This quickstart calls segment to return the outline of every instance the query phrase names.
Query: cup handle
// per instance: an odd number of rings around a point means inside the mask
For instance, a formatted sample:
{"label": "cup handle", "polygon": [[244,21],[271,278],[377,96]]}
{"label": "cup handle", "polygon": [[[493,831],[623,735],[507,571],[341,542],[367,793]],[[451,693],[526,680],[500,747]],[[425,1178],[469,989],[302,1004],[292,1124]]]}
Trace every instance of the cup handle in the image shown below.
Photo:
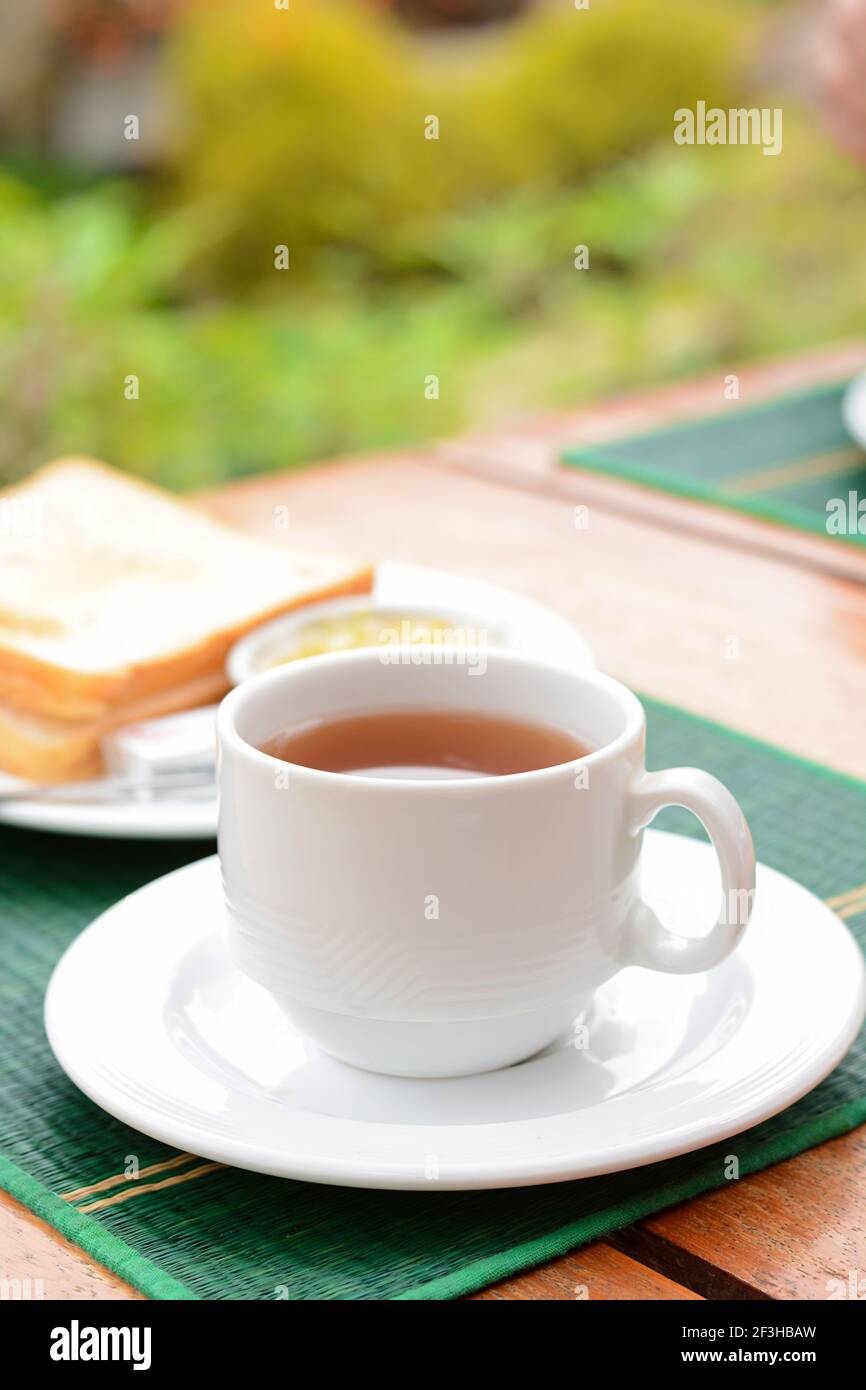
{"label": "cup handle", "polygon": [[637,835],[667,805],[681,806],[696,816],[707,830],[719,861],[722,880],[722,899],[719,917],[708,933],[698,938],[684,938],[670,931],[646,903],[639,899],[627,920],[623,942],[624,962],[670,973],[691,973],[709,970],[730,954],[742,936],[751,915],[755,884],[755,858],[751,835],[741,808],[727,788],[712,775],[698,769],[678,768],[655,773],[646,773],[630,792],[628,804],[629,830]]}

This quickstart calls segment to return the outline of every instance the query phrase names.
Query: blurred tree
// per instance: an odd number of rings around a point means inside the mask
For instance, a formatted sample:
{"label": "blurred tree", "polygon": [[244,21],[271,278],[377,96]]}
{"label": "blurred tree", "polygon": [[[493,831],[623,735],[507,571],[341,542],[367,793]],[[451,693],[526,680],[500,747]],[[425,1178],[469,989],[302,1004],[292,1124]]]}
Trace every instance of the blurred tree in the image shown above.
{"label": "blurred tree", "polygon": [[361,252],[365,269],[394,270],[395,247],[406,227],[523,187],[568,185],[591,171],[670,134],[673,111],[699,98],[727,105],[738,95],[738,59],[744,28],[730,23],[728,3],[666,0],[663,19],[645,0],[616,0],[587,12],[543,6],[519,21],[488,31],[461,55],[399,29],[387,15],[355,0],[293,0],[289,12],[247,5],[241,0],[216,0],[184,12],[173,37],[171,59],[179,99],[187,113],[172,162],[182,197],[209,205],[221,229],[221,249],[212,268],[225,283],[254,283],[272,276],[274,245],[289,245],[296,273],[287,285],[313,270],[321,248]]}

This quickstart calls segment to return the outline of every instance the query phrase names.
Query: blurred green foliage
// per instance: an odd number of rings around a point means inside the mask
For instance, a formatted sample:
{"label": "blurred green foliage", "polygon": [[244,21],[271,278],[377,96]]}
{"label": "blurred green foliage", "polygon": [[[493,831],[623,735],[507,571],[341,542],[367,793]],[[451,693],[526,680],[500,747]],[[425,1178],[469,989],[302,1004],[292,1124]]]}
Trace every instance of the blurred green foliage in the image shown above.
{"label": "blurred green foliage", "polygon": [[[374,270],[395,271],[395,245],[405,227],[527,187],[560,188],[670,132],[673,111],[702,97],[711,102],[735,97],[747,27],[742,6],[730,0],[665,0],[663,14],[644,0],[610,0],[583,14],[564,4],[540,7],[523,20],[473,37],[416,38],[402,31],[371,5],[345,0],[293,0],[291,16],[240,0],[188,8],[173,35],[170,61],[183,114],[183,136],[174,150],[175,194],[209,207],[221,230],[213,249],[218,279],[231,285],[272,277],[274,244],[289,244],[298,271],[312,273],[322,247],[350,249]],[[432,115],[439,121],[438,139],[425,138],[425,121]]]}
{"label": "blurred green foliage", "polygon": [[[672,105],[733,97],[748,25],[719,19],[719,7],[669,0],[663,11],[622,0],[610,10],[633,12],[640,29],[610,29],[605,10],[545,14],[473,49],[420,54],[375,18],[340,15],[322,0],[297,7],[316,42],[275,40],[263,7],[247,7],[229,28],[221,3],[191,8],[170,60],[187,78],[191,134],[160,184],[114,182],[59,194],[39,190],[19,176],[0,178],[0,469],[6,481],[61,453],[89,452],[173,487],[187,488],[350,451],[412,444],[531,410],[562,406],[624,387],[860,334],[863,327],[851,278],[858,274],[866,230],[866,180],[786,101],[784,153],[769,159],[757,148],[678,148],[670,138]],[[440,142],[422,140],[423,118],[441,113]],[[588,47],[573,38],[589,15],[600,22]],[[274,244],[291,247],[291,270],[273,269]],[[590,246],[590,270],[574,269],[574,246]],[[439,399],[428,400],[423,386],[432,373],[440,378]],[[139,399],[126,400],[123,382],[139,377]]]}

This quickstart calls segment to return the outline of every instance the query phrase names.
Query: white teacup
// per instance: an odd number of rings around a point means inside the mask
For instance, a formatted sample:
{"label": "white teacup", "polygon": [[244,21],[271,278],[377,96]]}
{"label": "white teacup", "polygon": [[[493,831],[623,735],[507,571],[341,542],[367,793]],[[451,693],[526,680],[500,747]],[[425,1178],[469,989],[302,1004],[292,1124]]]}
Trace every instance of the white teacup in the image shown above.
{"label": "white teacup", "polygon": [[[708,970],[733,951],[749,919],[756,866],[749,828],[735,799],[712,775],[692,768],[647,773],[644,766],[645,718],[640,702],[625,687],[603,675],[549,664],[523,654],[490,649],[483,674],[436,649],[413,651],[413,664],[384,664],[379,650],[371,649],[309,659],[256,676],[228,694],[219,711],[219,852],[226,898],[228,950],[239,968],[273,994],[298,1026],[327,1052],[365,1069],[409,1076],[450,1076],[489,1070],[520,1061],[548,1045],[566,1028],[597,987],[628,964],[681,974]],[[411,706],[475,710],[560,726],[599,750],[578,761],[519,774],[451,781],[390,780],[314,770],[276,760],[257,746],[285,727],[321,718]],[[722,906],[717,922],[700,938],[674,935],[640,898],[641,832],[662,807],[682,805],[704,822],[722,867]]]}

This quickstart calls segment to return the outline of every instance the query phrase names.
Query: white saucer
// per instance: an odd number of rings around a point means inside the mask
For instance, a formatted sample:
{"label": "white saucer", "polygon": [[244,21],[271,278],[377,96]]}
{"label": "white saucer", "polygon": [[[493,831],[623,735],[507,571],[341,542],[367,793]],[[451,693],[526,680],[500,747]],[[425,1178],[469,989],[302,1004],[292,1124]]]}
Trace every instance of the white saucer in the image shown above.
{"label": "white saucer", "polygon": [[[595,665],[590,650],[571,624],[550,610],[512,591],[458,574],[416,566],[386,563],[378,566],[374,586],[375,597],[388,604],[424,607],[466,608],[484,614],[492,627],[501,622],[526,634],[525,649],[585,667]],[[215,838],[217,814],[215,794],[183,798],[180,794],[158,801],[130,801],[110,804],[82,801],[53,802],[23,799],[0,804],[0,822],[35,829],[97,837],[183,840]],[[20,780],[0,772],[0,792],[27,787]]]}
{"label": "white saucer", "polygon": [[[690,1151],[748,1128],[784,1108],[815,1086],[843,1058],[862,1022],[866,1000],[864,959],[842,922],[819,900],[781,873],[759,866],[755,916],[738,951],[713,973],[675,977],[631,968],[604,987],[588,1019],[589,1049],[577,1050],[571,1037],[529,1061],[499,1072],[451,1080],[408,1080],[365,1073],[326,1057],[293,1030],[264,991],[234,972],[221,943],[221,893],[217,858],[207,858],[156,880],[105,912],[71,945],[54,972],[46,999],[46,1025],[51,1046],[65,1071],[84,1093],[116,1117],[161,1141],[216,1161],[280,1176],[357,1187],[430,1190],[504,1187],[557,1181],[624,1169]],[[704,843],[649,830],[646,837],[646,895],[684,935],[686,917],[705,923],[716,913],[715,857]]]}

